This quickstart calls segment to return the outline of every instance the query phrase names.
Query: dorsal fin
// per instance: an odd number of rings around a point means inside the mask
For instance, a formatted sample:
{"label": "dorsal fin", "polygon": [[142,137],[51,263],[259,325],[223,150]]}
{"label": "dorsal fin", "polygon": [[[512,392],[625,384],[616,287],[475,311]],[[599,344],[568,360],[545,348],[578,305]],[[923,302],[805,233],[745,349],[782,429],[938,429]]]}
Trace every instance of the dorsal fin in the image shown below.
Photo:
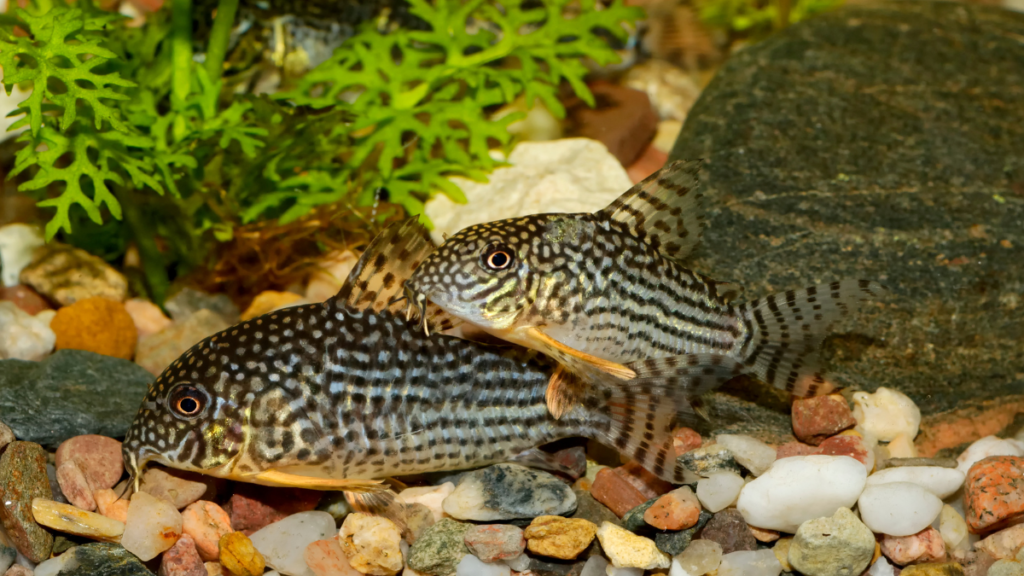
{"label": "dorsal fin", "polygon": [[[365,250],[334,299],[342,301],[348,306],[357,309],[372,308],[376,313],[386,309],[396,314],[407,306],[400,301],[404,288],[404,283],[412,274],[416,268],[434,249],[426,227],[414,216],[390,225],[374,238]],[[456,326],[462,322],[452,317],[435,305],[430,304],[426,310],[427,323],[432,331],[439,332]]]}
{"label": "dorsal fin", "polygon": [[598,214],[626,224],[632,233],[661,252],[666,257],[680,260],[686,257],[698,243],[706,223],[701,204],[702,196],[698,189],[701,160],[673,162],[647,178],[626,192]]}

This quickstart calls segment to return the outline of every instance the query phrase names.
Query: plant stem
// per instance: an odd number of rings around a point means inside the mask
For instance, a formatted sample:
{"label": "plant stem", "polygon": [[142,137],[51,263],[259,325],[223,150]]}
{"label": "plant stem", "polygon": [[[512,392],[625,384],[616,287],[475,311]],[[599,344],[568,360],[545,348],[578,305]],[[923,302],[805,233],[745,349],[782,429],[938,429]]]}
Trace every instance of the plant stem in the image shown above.
{"label": "plant stem", "polygon": [[186,100],[191,90],[192,39],[191,35],[192,27],[192,0],[172,0],[171,4],[172,16],[172,79],[173,83],[171,97],[172,107],[177,110],[183,109]]}
{"label": "plant stem", "polygon": [[135,201],[136,197],[135,192],[128,190],[124,190],[119,195],[125,219],[132,231],[139,253],[146,283],[151,297],[155,304],[162,305],[168,291],[170,283],[163,258],[157,246],[152,227],[147,226],[139,206]]}
{"label": "plant stem", "polygon": [[213,25],[207,47],[206,60],[206,69],[211,80],[216,81],[222,76],[222,69],[230,37],[230,33],[234,22],[239,2],[238,0],[219,0]]}

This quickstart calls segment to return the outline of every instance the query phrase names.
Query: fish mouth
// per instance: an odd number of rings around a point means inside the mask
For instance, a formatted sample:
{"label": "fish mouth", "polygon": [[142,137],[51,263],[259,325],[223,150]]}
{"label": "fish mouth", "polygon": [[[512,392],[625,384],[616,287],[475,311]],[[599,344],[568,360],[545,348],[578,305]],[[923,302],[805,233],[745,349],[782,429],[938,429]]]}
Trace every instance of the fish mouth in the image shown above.
{"label": "fish mouth", "polygon": [[422,324],[425,335],[429,337],[429,327],[426,312],[426,308],[428,301],[428,297],[425,291],[419,289],[412,286],[407,282],[405,285],[405,293],[407,301],[406,314],[406,320],[411,321],[414,315],[418,313],[418,317]]}

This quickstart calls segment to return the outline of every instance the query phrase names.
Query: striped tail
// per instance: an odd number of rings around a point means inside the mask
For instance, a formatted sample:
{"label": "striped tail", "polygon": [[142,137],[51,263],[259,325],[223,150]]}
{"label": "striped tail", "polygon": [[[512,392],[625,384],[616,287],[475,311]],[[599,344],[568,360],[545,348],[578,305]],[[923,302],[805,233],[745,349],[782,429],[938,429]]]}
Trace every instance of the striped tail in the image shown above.
{"label": "striped tail", "polygon": [[677,459],[672,434],[678,428],[684,426],[694,428],[699,421],[690,404],[695,398],[741,372],[742,366],[727,356],[702,354],[638,361],[627,365],[638,374],[636,378],[626,381],[605,374],[583,405],[602,416],[596,420],[604,424],[597,429],[597,439],[636,461],[648,470],[664,480],[678,484],[693,480],[688,472]]}
{"label": "striped tail", "polygon": [[798,396],[814,396],[828,393],[836,387],[822,377],[819,353],[822,341],[837,321],[851,314],[862,301],[883,296],[886,290],[876,282],[864,280],[845,280],[773,295],[738,306],[738,310],[751,335],[739,353],[747,371],[751,372],[764,382]]}

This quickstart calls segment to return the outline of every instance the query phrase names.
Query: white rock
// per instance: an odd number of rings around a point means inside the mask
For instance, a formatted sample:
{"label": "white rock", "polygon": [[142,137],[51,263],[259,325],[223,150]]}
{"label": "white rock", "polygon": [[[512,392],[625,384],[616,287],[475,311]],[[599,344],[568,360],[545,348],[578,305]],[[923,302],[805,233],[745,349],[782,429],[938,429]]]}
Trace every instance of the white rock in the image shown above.
{"label": "white rock", "polygon": [[870,486],[896,482],[909,482],[921,486],[942,500],[953,494],[963,485],[965,475],[956,469],[933,466],[907,466],[888,468],[877,472],[869,476],[866,485]]}
{"label": "white rock", "polygon": [[30,315],[16,306],[12,301],[0,301],[0,359],[10,358],[36,361],[41,360],[53,350],[56,339],[55,333],[51,330],[49,325],[55,315],[55,311],[49,310],[41,312],[35,316]]}
{"label": "white rock", "polygon": [[730,471],[714,472],[706,478],[701,478],[697,483],[696,495],[702,506],[709,511],[714,513],[724,509],[736,502],[741,490],[745,484],[745,480],[740,475]]}
{"label": "white rock", "polygon": [[530,558],[524,552],[512,558],[505,559],[502,561],[512,569],[518,572],[526,571],[529,567],[530,563]]}
{"label": "white rock", "polygon": [[753,551],[738,551],[723,555],[717,574],[719,576],[779,576],[782,570],[782,566],[771,550],[767,549]]}
{"label": "white rock", "polygon": [[610,566],[606,570],[607,576],[643,576],[645,571],[639,568],[618,567]]}
{"label": "white rock", "polygon": [[451,235],[468,226],[484,222],[541,213],[564,213],[593,212],[604,208],[632,186],[626,171],[601,142],[583,138],[570,138],[546,142],[521,142],[509,156],[508,161],[512,166],[497,169],[488,176],[489,182],[481,183],[461,178],[450,178],[461,189],[468,201],[466,205],[457,204],[440,194],[426,204],[425,212],[435,226],[431,237],[440,245],[445,233]]}
{"label": "white rock", "polygon": [[868,576],[894,576],[894,568],[887,560],[884,556],[880,556],[871,566],[867,572]]}
{"label": "white rock", "polygon": [[171,503],[144,492],[138,492],[132,495],[128,509],[124,532],[121,541],[123,547],[143,561],[148,561],[172,547],[182,533],[183,521],[181,514]]}
{"label": "white rock", "polygon": [[840,507],[852,508],[865,486],[867,474],[865,467],[856,459],[846,456],[809,455],[791,457],[778,460],[760,477],[746,484],[741,490],[736,506],[748,524],[761,528],[794,533],[803,522],[811,519],[833,515]]}
{"label": "white rock", "polygon": [[429,508],[434,516],[435,522],[438,521],[445,516],[442,505],[443,501],[455,490],[455,485],[451,482],[446,482],[437,486],[416,487],[408,488],[398,494],[398,500],[409,504],[418,503],[425,505]]}
{"label": "white rock", "polygon": [[944,505],[940,513],[940,525],[939,529],[946,549],[950,552],[961,549],[967,550],[968,533],[968,529],[964,518],[956,509],[948,505]]}
{"label": "white rock", "polygon": [[607,572],[605,571],[610,564],[606,559],[600,556],[591,556],[585,564],[581,572],[580,576],[606,576]]}
{"label": "white rock", "polygon": [[46,244],[41,230],[36,226],[20,223],[14,223],[0,227],[0,269],[2,273],[0,279],[6,287],[13,287],[20,283],[19,277],[22,270],[32,262],[35,249]]}
{"label": "white rock", "polygon": [[673,559],[673,568],[677,566],[684,572],[690,576],[703,576],[718,569],[721,563],[723,555],[723,550],[720,544],[710,540],[698,539],[692,541],[687,548]]}
{"label": "white rock", "polygon": [[57,557],[46,560],[37,565],[34,570],[33,576],[57,576],[62,571],[69,572],[80,566],[75,556],[75,547],[69,549]]}
{"label": "white rock", "polygon": [[993,436],[987,436],[972,443],[957,459],[958,464],[957,469],[966,475],[973,464],[989,456],[1024,456],[1024,442],[1014,439],[1004,439]]}
{"label": "white rock", "polygon": [[471,554],[467,554],[461,560],[456,568],[456,576],[511,576],[511,568],[507,565],[503,563],[486,563]]}
{"label": "white rock", "polygon": [[909,536],[927,528],[938,516],[942,508],[942,501],[930,492],[918,485],[907,482],[895,482],[865,487],[857,503],[862,520],[873,532],[896,536]]}
{"label": "white rock", "polygon": [[716,435],[716,442],[732,452],[737,462],[756,476],[762,475],[776,459],[776,450],[763,442],[747,435],[723,435]]}
{"label": "white rock", "polygon": [[329,513],[321,511],[308,511],[298,513],[271,524],[257,531],[250,536],[253,545],[265,558],[267,564],[274,569],[289,576],[315,576],[306,564],[304,557],[305,549],[314,541],[336,537],[336,531],[334,519]]}
{"label": "white rock", "polygon": [[912,400],[903,393],[880,386],[875,393],[857,392],[853,394],[854,407],[853,415],[858,424],[857,427],[880,441],[889,442],[902,433],[913,439],[918,434],[921,418],[920,410]]}

